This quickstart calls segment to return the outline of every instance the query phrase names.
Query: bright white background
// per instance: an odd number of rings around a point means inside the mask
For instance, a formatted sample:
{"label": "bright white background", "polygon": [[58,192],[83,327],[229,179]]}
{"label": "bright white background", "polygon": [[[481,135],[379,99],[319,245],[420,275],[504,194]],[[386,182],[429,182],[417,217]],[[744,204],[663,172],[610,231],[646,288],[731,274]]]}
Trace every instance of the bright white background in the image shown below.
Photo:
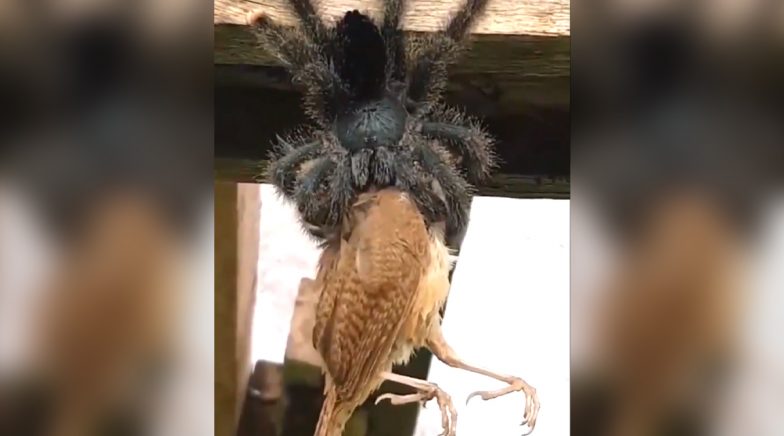
{"label": "bright white background", "polygon": [[261,206],[259,231],[260,235],[257,277],[257,297],[253,323],[252,345],[251,354],[254,361],[262,360],[282,364],[284,360],[286,347],[296,298],[298,293],[300,282],[303,277],[314,278],[320,252],[315,244],[301,228],[294,208],[277,195],[272,185],[264,184],[260,186]]}
{"label": "bright white background", "polygon": [[[562,436],[569,433],[569,200],[513,199],[490,197],[476,197],[473,202],[470,223],[453,277],[443,328],[446,339],[465,361],[496,371],[521,377],[538,390],[541,410],[534,434],[538,436]],[[458,412],[457,435],[462,436],[520,436],[525,429],[520,427],[525,401],[520,392],[485,402],[475,397],[467,407],[464,400],[471,391],[504,388],[502,383],[486,377],[451,368],[434,359],[428,376],[451,395]],[[441,433],[440,415],[435,404],[421,410],[416,436],[434,436]]]}

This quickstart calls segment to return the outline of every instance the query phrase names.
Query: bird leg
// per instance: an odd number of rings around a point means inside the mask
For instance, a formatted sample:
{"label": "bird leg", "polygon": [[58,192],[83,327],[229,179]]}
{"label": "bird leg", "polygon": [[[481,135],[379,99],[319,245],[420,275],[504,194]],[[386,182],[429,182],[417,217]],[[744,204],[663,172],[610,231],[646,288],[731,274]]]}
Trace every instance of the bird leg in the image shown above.
{"label": "bird leg", "polygon": [[442,416],[442,427],[444,431],[443,436],[455,436],[457,415],[450,396],[442,390],[434,383],[410,377],[389,372],[382,372],[381,377],[388,380],[414,388],[417,392],[413,394],[403,395],[388,393],[381,395],[376,399],[375,405],[388,398],[393,405],[400,405],[412,403],[420,403],[424,406],[426,402],[432,399],[436,399]]}
{"label": "bird leg", "polygon": [[473,397],[478,396],[485,400],[489,400],[518,391],[523,392],[526,397],[526,402],[523,421],[521,425],[527,424],[529,428],[528,435],[534,430],[540,406],[536,390],[521,378],[517,377],[499,374],[482,368],[470,365],[461,360],[444,339],[440,326],[438,324],[432,331],[427,341],[427,346],[439,360],[452,367],[483,375],[510,384],[507,387],[493,391],[476,391],[468,396],[466,403]]}

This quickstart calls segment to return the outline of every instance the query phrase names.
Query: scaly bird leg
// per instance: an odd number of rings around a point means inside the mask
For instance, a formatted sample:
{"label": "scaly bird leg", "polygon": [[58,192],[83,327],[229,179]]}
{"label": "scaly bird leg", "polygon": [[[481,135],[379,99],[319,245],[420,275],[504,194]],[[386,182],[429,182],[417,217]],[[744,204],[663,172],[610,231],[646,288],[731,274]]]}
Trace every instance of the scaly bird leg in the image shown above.
{"label": "scaly bird leg", "polygon": [[375,402],[377,404],[385,399],[389,399],[391,404],[396,405],[402,405],[416,402],[423,404],[432,399],[436,399],[442,416],[442,425],[444,432],[441,436],[455,436],[457,415],[456,411],[448,394],[442,390],[434,383],[389,372],[382,372],[381,378],[411,387],[417,390],[416,394],[400,395],[388,393],[379,396]]}
{"label": "scaly bird leg", "polygon": [[530,434],[534,430],[540,406],[536,390],[521,378],[517,377],[498,374],[485,369],[470,365],[461,360],[445,340],[439,325],[434,328],[427,341],[427,346],[439,360],[450,366],[490,377],[509,384],[506,388],[493,391],[477,391],[468,396],[466,403],[475,396],[479,396],[484,400],[490,400],[513,392],[520,391],[526,395],[526,403],[522,425],[528,424],[529,430],[526,434]]}

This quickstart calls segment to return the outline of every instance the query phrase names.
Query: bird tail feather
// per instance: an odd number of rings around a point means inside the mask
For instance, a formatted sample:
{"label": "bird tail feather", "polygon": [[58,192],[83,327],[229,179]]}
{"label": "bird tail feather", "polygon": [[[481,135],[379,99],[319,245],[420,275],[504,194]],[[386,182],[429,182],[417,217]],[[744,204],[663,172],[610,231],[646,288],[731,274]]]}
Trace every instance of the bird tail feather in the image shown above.
{"label": "bird tail feather", "polygon": [[328,387],[325,398],[320,414],[319,419],[314,436],[341,436],[345,427],[354,409],[344,401],[340,400],[334,387]]}

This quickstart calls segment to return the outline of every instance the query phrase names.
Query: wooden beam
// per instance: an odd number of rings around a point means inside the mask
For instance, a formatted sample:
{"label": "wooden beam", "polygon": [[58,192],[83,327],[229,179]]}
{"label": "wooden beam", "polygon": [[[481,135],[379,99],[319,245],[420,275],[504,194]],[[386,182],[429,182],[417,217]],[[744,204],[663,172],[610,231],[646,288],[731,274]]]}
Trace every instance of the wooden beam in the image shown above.
{"label": "wooden beam", "polygon": [[[568,110],[549,110],[542,108],[525,113],[508,113],[489,97],[478,94],[463,93],[456,95],[448,92],[446,102],[450,105],[462,108],[472,115],[480,118],[497,141],[495,148],[501,162],[498,172],[508,174],[564,176],[569,175],[570,131],[570,119]],[[297,92],[255,88],[246,86],[215,87],[215,157],[257,161],[266,159],[276,135],[283,135],[308,122],[301,110],[301,97]]]}
{"label": "wooden beam", "polygon": [[[475,34],[536,35],[568,35],[570,31],[570,0],[523,1],[517,0],[491,0],[484,15],[477,20],[474,30]],[[215,0],[214,5],[214,23],[247,25],[246,17],[251,12],[262,11],[277,22],[286,25],[297,25],[297,20],[285,0]],[[464,0],[409,0],[402,25],[404,30],[418,32],[434,32],[440,30],[450,15],[462,7]],[[348,11],[355,9],[365,13],[378,20],[382,17],[383,2],[379,0],[370,2],[366,0],[316,0],[315,3],[321,16],[329,22],[333,22]]]}
{"label": "wooden beam", "polygon": [[[518,110],[530,105],[566,107],[569,103],[570,49],[569,0],[551,0],[536,2],[512,0],[491,0],[486,14],[478,20],[472,36],[472,48],[452,70],[451,91],[469,87],[501,90],[499,96],[502,106]],[[296,25],[296,21],[283,0],[258,0],[253,2],[236,0],[216,0],[214,13],[215,35],[214,62],[223,65],[252,65],[275,66],[275,61],[259,47],[255,37],[245,20],[250,11],[263,11],[272,18],[285,25]],[[410,33],[434,32],[441,29],[451,13],[461,6],[463,1],[441,0],[412,0],[402,26]],[[324,18],[331,22],[348,10],[359,9],[377,18],[380,14],[381,1],[371,2],[359,0],[322,0],[317,7]]]}
{"label": "wooden beam", "polygon": [[[570,197],[570,177],[556,177],[529,175],[503,174],[497,174],[477,190],[477,195],[522,198],[543,198],[564,199]],[[261,176],[266,166],[266,161],[256,160],[221,158],[216,158],[214,165],[214,177],[216,181],[229,181],[243,183],[258,183],[262,182]]]}
{"label": "wooden beam", "polygon": [[239,184],[228,182],[215,182],[215,323],[216,357],[215,366],[216,424],[215,435],[228,436],[236,434],[238,422],[252,368],[250,354],[252,317],[255,300],[256,267],[258,258],[258,247],[260,200],[258,185]]}

